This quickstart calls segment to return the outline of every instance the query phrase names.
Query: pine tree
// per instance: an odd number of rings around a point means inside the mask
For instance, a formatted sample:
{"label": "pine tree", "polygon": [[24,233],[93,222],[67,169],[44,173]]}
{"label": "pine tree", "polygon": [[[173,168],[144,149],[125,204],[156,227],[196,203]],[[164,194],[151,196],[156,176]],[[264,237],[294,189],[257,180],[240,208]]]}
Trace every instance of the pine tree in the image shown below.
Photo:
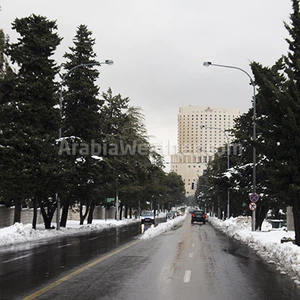
{"label": "pine tree", "polygon": [[277,142],[278,146],[276,166],[281,175],[276,177],[276,184],[282,187],[282,191],[293,206],[295,233],[296,244],[300,245],[300,163],[299,159],[300,141],[300,54],[300,22],[299,1],[293,0],[293,12],[290,17],[292,25],[284,24],[290,35],[290,39],[286,39],[289,45],[289,51],[285,61],[286,66],[285,71],[287,80],[278,94],[279,106],[277,110],[279,114],[275,120],[279,119],[282,125],[279,134],[280,139]]}
{"label": "pine tree", "polygon": [[300,246],[300,172],[300,162],[299,158],[300,140],[300,50],[300,20],[299,3],[297,0],[293,0],[293,12],[291,15],[291,25],[284,24],[291,37],[287,40],[289,47],[288,55],[280,59],[270,68],[264,67],[257,63],[252,63],[252,69],[255,76],[256,83],[259,87],[258,99],[260,114],[258,124],[261,135],[258,144],[260,151],[265,157],[263,164],[269,179],[269,184],[276,196],[276,201],[279,201],[281,205],[292,205],[293,207],[296,244]]}
{"label": "pine tree", "polygon": [[[90,146],[94,141],[99,143],[102,123],[100,112],[103,101],[98,99],[99,89],[95,83],[99,76],[99,72],[92,66],[97,63],[95,54],[93,48],[95,41],[92,37],[92,32],[84,25],[80,25],[77,29],[76,35],[73,41],[74,47],[69,47],[70,51],[63,56],[68,60],[64,65],[66,72],[64,75],[65,79],[62,83],[67,89],[63,94],[63,100],[62,104],[63,112],[63,138],[68,141],[71,145],[76,143]],[[64,180],[70,190],[64,193],[64,211],[61,223],[65,227],[68,208],[76,200],[80,205],[80,223],[82,224],[88,212],[91,205],[94,206],[94,189],[101,176],[101,170],[93,158],[89,147],[88,153],[83,154],[79,146],[77,150],[68,156],[64,156],[64,163],[69,172],[64,176]],[[83,205],[87,207],[86,212],[83,214]]]}
{"label": "pine tree", "polygon": [[[8,186],[10,180],[14,183],[11,187],[14,197],[18,197],[17,207],[20,207],[20,199],[27,197],[37,199],[43,215],[46,228],[50,228],[51,220],[56,207],[54,197],[57,180],[58,165],[56,164],[58,156],[56,141],[60,119],[58,109],[54,107],[57,103],[57,87],[53,81],[58,71],[52,56],[61,39],[55,32],[57,28],[56,21],[50,21],[44,17],[35,15],[24,18],[14,20],[12,28],[20,34],[19,42],[10,44],[7,52],[12,62],[18,65],[18,72],[12,83],[11,93],[3,99],[2,108],[5,123],[10,125],[3,128],[4,143],[9,152],[6,156],[6,179]],[[17,215],[15,221],[20,220]]]}

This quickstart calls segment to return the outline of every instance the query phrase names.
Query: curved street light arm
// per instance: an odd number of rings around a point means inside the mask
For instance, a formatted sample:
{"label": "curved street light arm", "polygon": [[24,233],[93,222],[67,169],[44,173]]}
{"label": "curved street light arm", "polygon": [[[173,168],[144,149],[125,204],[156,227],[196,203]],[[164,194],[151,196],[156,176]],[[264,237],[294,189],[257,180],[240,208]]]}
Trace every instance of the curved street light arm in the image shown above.
{"label": "curved street light arm", "polygon": [[104,64],[111,65],[113,64],[113,61],[111,60],[106,60],[103,62],[89,63],[85,63],[77,65],[73,67],[63,76],[61,81],[60,82],[60,101],[59,106],[60,104],[60,109],[62,109],[62,87],[64,82],[68,75],[76,69],[81,67],[92,66],[100,66]]}
{"label": "curved street light arm", "polygon": [[[208,67],[210,66],[214,66],[239,70],[248,76],[250,80],[250,84],[252,85],[253,89],[253,140],[254,144],[253,149],[253,174],[252,178],[253,184],[252,192],[256,194],[256,149],[255,145],[256,139],[256,98],[255,83],[250,74],[243,69],[242,69],[238,67],[228,65],[214,64],[212,62],[206,61],[202,65]],[[253,211],[252,214],[252,231],[255,231],[255,211]]]}
{"label": "curved street light arm", "polygon": [[[60,115],[62,118],[62,103],[63,97],[62,95],[63,83],[68,75],[74,70],[81,67],[99,65],[97,66],[101,66],[103,64],[111,65],[114,62],[111,60],[106,60],[103,62],[97,63],[99,62],[93,63],[85,63],[77,65],[73,67],[63,76],[61,81],[60,82],[60,96],[59,101],[60,111]],[[59,224],[60,218],[60,198],[57,192],[56,196],[57,200],[57,215],[56,219],[57,225],[56,229],[59,230],[60,230],[60,222]],[[62,133],[62,129],[60,126],[59,131],[59,140],[61,139]]]}

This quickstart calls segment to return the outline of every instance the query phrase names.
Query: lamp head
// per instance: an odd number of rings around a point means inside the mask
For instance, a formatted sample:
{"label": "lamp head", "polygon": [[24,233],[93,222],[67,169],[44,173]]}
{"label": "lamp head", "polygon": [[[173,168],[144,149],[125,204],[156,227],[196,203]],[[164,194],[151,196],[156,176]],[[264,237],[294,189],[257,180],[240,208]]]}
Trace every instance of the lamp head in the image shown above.
{"label": "lamp head", "polygon": [[209,67],[212,63],[207,61],[206,60],[203,64],[203,66]]}
{"label": "lamp head", "polygon": [[113,60],[105,60],[105,64],[110,65],[112,65],[114,63]]}

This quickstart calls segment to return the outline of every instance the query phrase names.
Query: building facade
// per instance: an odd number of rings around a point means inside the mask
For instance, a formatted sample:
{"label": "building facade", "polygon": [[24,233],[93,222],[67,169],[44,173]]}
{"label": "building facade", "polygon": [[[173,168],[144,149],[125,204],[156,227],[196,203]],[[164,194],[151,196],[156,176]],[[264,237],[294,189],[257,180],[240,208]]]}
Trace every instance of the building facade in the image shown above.
{"label": "building facade", "polygon": [[228,142],[230,143],[230,138],[229,133],[225,131],[233,128],[234,123],[234,119],[240,115],[239,109],[233,109],[213,107],[184,106],[179,108],[178,121],[178,147],[176,153],[171,156],[171,170],[182,176],[182,178],[185,184],[186,196],[194,195],[197,181],[199,176],[203,175],[203,171],[206,169],[208,161],[212,160],[214,155],[220,147],[225,150]]}

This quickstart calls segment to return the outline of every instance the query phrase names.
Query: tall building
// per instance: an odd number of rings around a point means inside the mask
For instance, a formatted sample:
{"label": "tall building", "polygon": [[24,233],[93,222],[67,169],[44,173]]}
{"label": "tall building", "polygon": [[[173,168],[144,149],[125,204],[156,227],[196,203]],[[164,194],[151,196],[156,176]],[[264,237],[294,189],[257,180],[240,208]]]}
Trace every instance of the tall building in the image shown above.
{"label": "tall building", "polygon": [[233,128],[234,123],[234,119],[240,115],[239,109],[232,109],[211,107],[185,106],[179,108],[178,121],[178,147],[176,153],[171,156],[171,170],[182,176],[182,178],[185,184],[186,196],[194,195],[197,181],[199,176],[203,175],[203,172],[206,168],[208,162],[212,159],[218,148],[225,146],[230,140],[229,133],[225,132],[227,130]]}

